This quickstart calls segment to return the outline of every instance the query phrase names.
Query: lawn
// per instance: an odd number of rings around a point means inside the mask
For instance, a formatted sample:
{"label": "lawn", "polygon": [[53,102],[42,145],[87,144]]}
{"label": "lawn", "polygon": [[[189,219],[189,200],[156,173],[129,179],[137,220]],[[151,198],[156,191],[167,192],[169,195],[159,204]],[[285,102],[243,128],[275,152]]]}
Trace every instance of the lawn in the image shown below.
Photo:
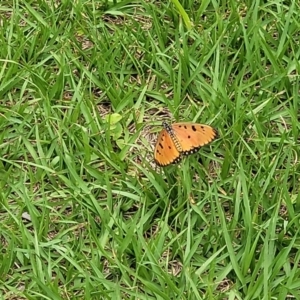
{"label": "lawn", "polygon": [[[300,80],[300,1],[249,1],[175,1],[98,1],[94,0],[78,1],[17,0],[0,2],[0,171],[0,299],[231,299],[300,299]],[[154,163],[154,149],[163,121],[170,123],[188,121],[210,125],[218,131],[219,137],[179,163],[161,168]]]}

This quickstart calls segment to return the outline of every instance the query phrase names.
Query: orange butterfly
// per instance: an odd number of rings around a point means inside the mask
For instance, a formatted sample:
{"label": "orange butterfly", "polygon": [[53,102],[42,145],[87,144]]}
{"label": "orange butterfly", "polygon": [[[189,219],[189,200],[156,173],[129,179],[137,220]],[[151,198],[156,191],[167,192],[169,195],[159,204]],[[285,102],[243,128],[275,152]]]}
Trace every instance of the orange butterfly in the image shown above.
{"label": "orange butterfly", "polygon": [[170,125],[165,122],[163,122],[164,129],[160,133],[157,140],[154,153],[154,158],[156,163],[160,166],[166,166],[173,163],[178,163],[181,159],[183,155],[188,155],[196,152],[203,146],[209,143],[215,139],[218,135],[217,131],[210,126],[201,124],[193,123],[175,123]]}

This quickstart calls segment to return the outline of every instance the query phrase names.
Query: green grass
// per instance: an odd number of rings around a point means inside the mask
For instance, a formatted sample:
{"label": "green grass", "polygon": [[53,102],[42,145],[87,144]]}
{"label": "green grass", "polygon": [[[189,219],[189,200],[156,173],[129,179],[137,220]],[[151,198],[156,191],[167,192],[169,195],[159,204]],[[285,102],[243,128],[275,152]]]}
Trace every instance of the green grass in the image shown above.
{"label": "green grass", "polygon": [[[29,1],[1,1],[0,58],[0,299],[296,299],[300,299],[300,158],[300,105],[299,90],[300,50],[299,45],[300,7],[298,1],[162,1]],[[158,169],[153,162],[153,148],[163,120],[207,123],[218,129],[220,138],[177,165]]]}

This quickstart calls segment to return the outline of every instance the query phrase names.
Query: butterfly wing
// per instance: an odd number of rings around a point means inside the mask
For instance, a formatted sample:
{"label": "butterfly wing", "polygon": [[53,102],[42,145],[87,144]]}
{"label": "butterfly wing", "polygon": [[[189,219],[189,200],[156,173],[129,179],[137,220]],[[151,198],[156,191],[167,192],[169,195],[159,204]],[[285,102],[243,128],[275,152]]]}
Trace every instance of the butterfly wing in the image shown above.
{"label": "butterfly wing", "polygon": [[215,129],[208,125],[193,123],[175,123],[171,125],[171,126],[182,148],[182,154],[186,155],[194,153],[197,151],[203,146],[209,143],[215,139],[219,135]]}
{"label": "butterfly wing", "polygon": [[156,163],[160,166],[166,166],[173,163],[178,163],[181,159],[181,155],[179,151],[177,149],[171,137],[168,132],[164,129],[160,132],[160,133],[157,140],[154,152],[154,158]]}

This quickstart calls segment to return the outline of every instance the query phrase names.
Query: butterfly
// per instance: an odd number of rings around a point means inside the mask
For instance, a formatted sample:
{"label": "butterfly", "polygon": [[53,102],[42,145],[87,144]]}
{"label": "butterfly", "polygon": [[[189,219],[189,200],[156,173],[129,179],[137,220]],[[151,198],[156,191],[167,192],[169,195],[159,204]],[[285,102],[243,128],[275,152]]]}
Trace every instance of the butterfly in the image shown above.
{"label": "butterfly", "polygon": [[215,129],[208,125],[193,123],[184,122],[182,123],[174,123],[170,125],[163,121],[163,125],[164,129],[160,133],[157,140],[154,152],[154,159],[157,165],[162,166],[166,166],[173,163],[179,163],[183,156],[195,153],[203,146],[209,143],[215,139],[219,135]]}

